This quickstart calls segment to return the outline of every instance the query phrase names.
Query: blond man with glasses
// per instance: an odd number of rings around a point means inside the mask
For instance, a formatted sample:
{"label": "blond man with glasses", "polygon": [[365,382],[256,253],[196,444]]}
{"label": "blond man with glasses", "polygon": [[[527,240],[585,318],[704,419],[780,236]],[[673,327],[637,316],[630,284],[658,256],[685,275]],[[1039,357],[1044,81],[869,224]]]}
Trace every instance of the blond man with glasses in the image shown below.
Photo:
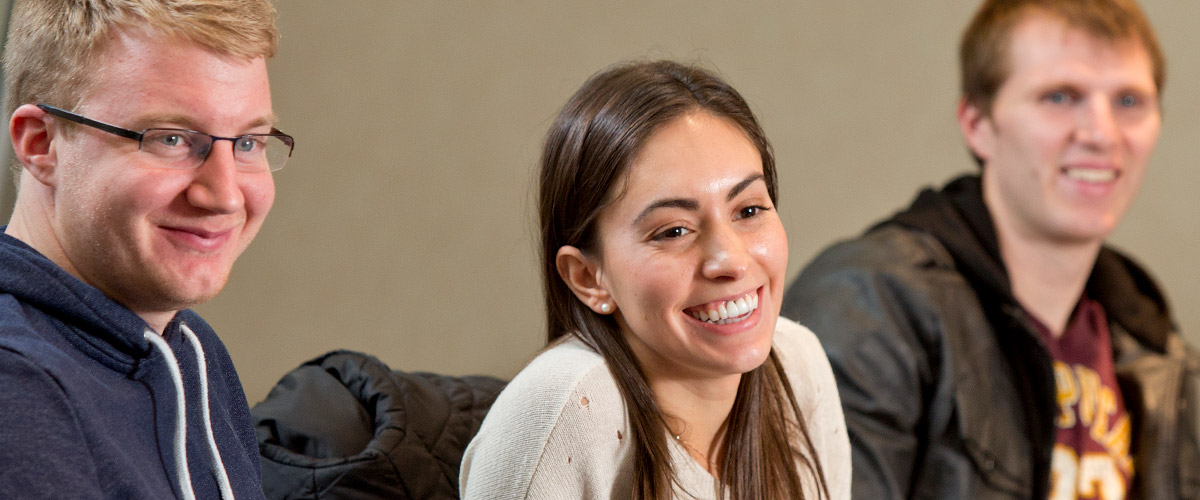
{"label": "blond man with glasses", "polygon": [[249,499],[263,497],[256,444],[247,404],[228,352],[210,327],[189,308],[213,298],[224,286],[234,262],[258,232],[274,200],[273,173],[288,163],[294,139],[276,129],[265,62],[276,50],[275,10],[268,0],[120,1],[17,0],[13,7],[4,63],[6,103],[19,185],[13,216],[0,237],[0,470],[0,498],[158,498]]}

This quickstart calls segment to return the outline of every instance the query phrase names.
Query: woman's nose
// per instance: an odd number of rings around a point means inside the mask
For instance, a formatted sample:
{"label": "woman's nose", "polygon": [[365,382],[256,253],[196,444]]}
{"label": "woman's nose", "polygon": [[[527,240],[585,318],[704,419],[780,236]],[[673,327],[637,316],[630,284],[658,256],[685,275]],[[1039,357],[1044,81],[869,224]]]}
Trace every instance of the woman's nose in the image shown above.
{"label": "woman's nose", "polygon": [[702,274],[707,278],[717,280],[738,280],[744,276],[750,264],[751,260],[746,244],[739,233],[733,227],[723,226],[709,231],[704,242],[704,260],[702,264]]}

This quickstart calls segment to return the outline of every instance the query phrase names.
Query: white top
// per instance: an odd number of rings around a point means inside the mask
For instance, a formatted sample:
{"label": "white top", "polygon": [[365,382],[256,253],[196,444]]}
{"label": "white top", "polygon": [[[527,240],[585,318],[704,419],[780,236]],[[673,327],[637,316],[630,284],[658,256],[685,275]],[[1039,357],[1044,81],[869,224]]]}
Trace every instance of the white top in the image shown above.
{"label": "white top", "polygon": [[[626,410],[616,384],[601,356],[573,337],[542,352],[514,378],[498,397],[464,455],[461,467],[460,490],[463,500],[546,499],[609,499],[630,497],[633,479],[632,448]],[[780,316],[772,343],[789,379],[815,449],[821,461],[832,500],[850,499],[851,457],[845,423],[831,368],[816,337],[806,328]],[[668,439],[677,478],[685,493],[677,491],[677,498],[712,499],[715,495],[715,479],[672,439]],[[816,484],[805,484],[807,499],[817,499]],[[802,469],[801,478],[809,477]]]}

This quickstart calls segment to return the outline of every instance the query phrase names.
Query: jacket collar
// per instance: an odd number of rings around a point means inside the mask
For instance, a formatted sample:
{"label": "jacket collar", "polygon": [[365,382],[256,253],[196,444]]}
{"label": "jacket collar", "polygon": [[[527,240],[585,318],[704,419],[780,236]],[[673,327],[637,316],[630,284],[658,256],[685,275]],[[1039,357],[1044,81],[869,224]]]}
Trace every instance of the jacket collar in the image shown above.
{"label": "jacket collar", "polygon": [[[911,206],[879,225],[895,224],[928,233],[937,239],[953,257],[959,269],[979,293],[981,300],[1019,307],[1001,258],[994,224],[982,196],[982,183],[978,175],[965,175],[952,180],[939,190],[928,188],[919,193]],[[1129,257],[1105,244],[1101,249],[1086,286],[1087,293],[1104,307],[1106,315],[1141,341],[1159,352],[1165,351],[1167,340],[1174,328],[1165,297],[1148,273]]]}

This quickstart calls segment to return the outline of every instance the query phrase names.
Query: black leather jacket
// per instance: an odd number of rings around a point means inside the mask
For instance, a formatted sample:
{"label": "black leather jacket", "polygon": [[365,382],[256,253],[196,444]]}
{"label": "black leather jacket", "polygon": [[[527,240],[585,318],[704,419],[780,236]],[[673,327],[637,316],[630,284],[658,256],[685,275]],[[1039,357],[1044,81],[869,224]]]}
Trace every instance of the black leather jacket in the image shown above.
{"label": "black leather jacket", "polygon": [[[914,499],[1047,499],[1051,456],[1055,439],[1056,393],[1051,357],[1012,294],[976,177],[962,177],[939,191],[925,190],[909,209],[855,239],[834,245],[815,258],[785,295],[783,315],[805,324],[820,337],[833,366],[845,412],[853,453],[853,498],[867,500]],[[1099,255],[1087,287],[1089,296],[1103,304],[1110,323],[1117,375],[1133,425],[1134,480],[1128,498],[1147,500],[1200,500],[1200,444],[1197,437],[1195,384],[1200,362],[1174,329],[1164,299],[1150,277],[1131,260],[1106,246]]]}

